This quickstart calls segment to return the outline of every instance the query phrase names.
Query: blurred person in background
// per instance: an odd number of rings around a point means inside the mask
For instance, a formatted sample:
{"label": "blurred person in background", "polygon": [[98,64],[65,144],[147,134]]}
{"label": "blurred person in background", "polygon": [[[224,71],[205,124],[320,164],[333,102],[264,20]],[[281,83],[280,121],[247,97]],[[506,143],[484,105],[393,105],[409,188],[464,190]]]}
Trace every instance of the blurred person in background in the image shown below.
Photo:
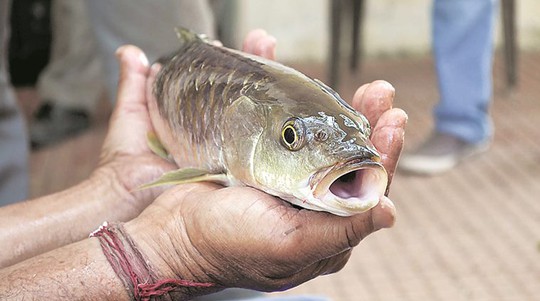
{"label": "blurred person in background", "polygon": [[210,2],[206,0],[199,1],[181,0],[150,1],[140,0],[86,0],[92,30],[95,35],[97,43],[97,51],[103,60],[105,71],[105,76],[109,97],[113,102],[116,98],[116,88],[119,70],[115,55],[115,51],[121,46],[127,44],[135,45],[144,51],[150,62],[154,61],[177,50],[179,45],[175,30],[179,26],[188,28],[195,32],[215,38],[215,23],[213,11]]}
{"label": "blurred person in background", "polygon": [[495,15],[498,5],[498,0],[435,0],[432,13],[432,41],[439,89],[440,99],[434,110],[435,128],[428,139],[412,152],[405,153],[402,157],[399,166],[400,170],[413,173],[431,175],[449,170],[465,159],[488,149],[493,135],[493,128],[489,110],[492,94],[493,33],[495,25]]}
{"label": "blurred person in background", "polygon": [[151,61],[177,50],[178,42],[174,28],[180,26],[192,29],[193,31],[215,37],[215,25],[213,11],[208,1],[167,0],[163,1],[119,0],[106,1],[100,0],[89,1],[81,0],[53,0],[52,5],[52,26],[53,38],[50,62],[39,77],[38,88],[42,103],[34,115],[30,125],[30,137],[33,148],[37,148],[55,143],[82,132],[90,127],[90,118],[95,112],[97,103],[105,91],[111,103],[116,99],[116,89],[118,74],[118,65],[114,54],[117,48],[126,44],[133,44],[143,49]]}
{"label": "blurred person in background", "polygon": [[[118,69],[114,54],[117,47],[128,43],[139,45],[148,55],[152,61],[175,50],[178,44],[174,27],[183,26],[211,36],[215,36],[213,13],[207,1],[170,0],[157,2],[115,0],[111,1],[55,0],[51,2],[52,36],[52,49],[49,63],[39,77],[37,86],[42,102],[29,121],[30,143],[35,148],[50,145],[82,132],[90,127],[90,119],[103,92],[107,91],[111,103],[115,100]],[[28,135],[9,80],[7,62],[8,38],[11,8],[11,1],[2,1],[2,73],[0,131],[2,141],[0,165],[0,204],[6,204],[26,198],[28,189],[28,159],[19,154],[28,153]],[[26,72],[40,72],[27,62],[23,62],[15,71],[33,84],[36,78],[28,79]],[[32,14],[32,2],[30,1],[21,6],[23,19]],[[24,40],[28,36],[20,35],[17,37]],[[14,19],[20,23],[26,21]]]}
{"label": "blurred person in background", "polygon": [[101,59],[98,53],[95,38],[90,27],[88,15],[84,1],[79,0],[53,0],[51,4],[51,29],[52,33],[51,52],[48,64],[38,77],[37,88],[41,103],[29,122],[30,130],[30,140],[33,148],[38,148],[49,145],[87,130],[90,126],[90,118],[94,115],[97,105],[105,90],[105,84]]}
{"label": "blurred person in background", "polygon": [[7,65],[9,32],[9,19],[11,8],[11,0],[0,0],[0,206],[16,202],[27,198],[28,190],[28,156],[27,133],[23,116],[18,106],[14,92],[10,82],[9,74]]}

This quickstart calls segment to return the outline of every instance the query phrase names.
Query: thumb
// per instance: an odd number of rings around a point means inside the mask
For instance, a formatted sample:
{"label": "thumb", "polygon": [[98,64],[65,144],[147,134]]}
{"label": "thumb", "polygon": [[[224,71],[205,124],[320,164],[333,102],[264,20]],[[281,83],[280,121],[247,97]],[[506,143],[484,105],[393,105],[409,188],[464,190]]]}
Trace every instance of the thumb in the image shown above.
{"label": "thumb", "polygon": [[334,256],[352,248],[359,244],[361,240],[370,234],[380,229],[393,226],[395,219],[395,207],[390,199],[383,196],[380,200],[379,204],[367,212],[348,217],[342,217],[320,212],[302,211],[306,213],[297,217],[302,220],[297,220],[295,224],[300,225],[295,228],[298,231],[287,231],[286,234],[293,235],[288,241],[291,248],[303,250],[304,254],[314,261]]}
{"label": "thumb", "polygon": [[118,103],[117,108],[121,108],[133,104],[139,105],[145,103],[145,83],[148,70],[148,60],[142,50],[135,46],[131,45],[125,45],[117,48],[116,55],[120,65],[120,73],[118,85],[117,101]]}

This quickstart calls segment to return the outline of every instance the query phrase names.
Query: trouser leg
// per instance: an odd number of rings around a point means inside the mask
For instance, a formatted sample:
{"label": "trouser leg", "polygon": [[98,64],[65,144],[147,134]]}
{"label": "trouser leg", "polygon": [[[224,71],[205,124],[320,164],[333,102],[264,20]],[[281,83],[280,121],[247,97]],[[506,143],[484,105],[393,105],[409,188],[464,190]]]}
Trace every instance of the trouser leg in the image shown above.
{"label": "trouser leg", "polygon": [[492,72],[494,19],[497,6],[497,0],[435,0],[433,8],[433,46],[440,96],[440,100],[435,109],[435,118],[437,131],[453,135],[468,142],[474,143],[482,141],[492,135],[492,126],[489,114],[489,109],[492,93]]}

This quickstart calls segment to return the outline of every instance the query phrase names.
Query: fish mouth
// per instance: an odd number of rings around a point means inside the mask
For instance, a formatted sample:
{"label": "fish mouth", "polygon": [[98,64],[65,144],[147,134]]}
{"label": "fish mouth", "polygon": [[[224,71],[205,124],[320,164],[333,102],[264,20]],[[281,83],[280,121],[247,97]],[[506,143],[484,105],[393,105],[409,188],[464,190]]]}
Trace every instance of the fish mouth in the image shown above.
{"label": "fish mouth", "polygon": [[369,159],[361,158],[359,159],[353,159],[344,163],[337,164],[327,169],[318,172],[313,175],[310,180],[310,185],[313,190],[313,196],[321,201],[323,206],[335,214],[347,216],[367,211],[378,204],[380,197],[384,195],[388,181],[387,173],[381,163]]}

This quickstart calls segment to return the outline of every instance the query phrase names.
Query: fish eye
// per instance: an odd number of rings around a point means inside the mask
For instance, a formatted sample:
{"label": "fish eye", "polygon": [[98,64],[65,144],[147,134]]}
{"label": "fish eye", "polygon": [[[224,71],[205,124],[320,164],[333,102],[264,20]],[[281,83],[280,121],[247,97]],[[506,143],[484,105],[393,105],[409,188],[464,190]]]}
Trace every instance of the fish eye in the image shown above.
{"label": "fish eye", "polygon": [[305,128],[303,123],[300,119],[296,118],[291,118],[285,122],[282,128],[281,135],[281,141],[284,146],[290,150],[295,151],[300,149],[304,146]]}
{"label": "fish eye", "polygon": [[296,132],[296,130],[291,125],[287,125],[284,129],[283,136],[283,138],[286,144],[290,145],[294,143],[298,138]]}

